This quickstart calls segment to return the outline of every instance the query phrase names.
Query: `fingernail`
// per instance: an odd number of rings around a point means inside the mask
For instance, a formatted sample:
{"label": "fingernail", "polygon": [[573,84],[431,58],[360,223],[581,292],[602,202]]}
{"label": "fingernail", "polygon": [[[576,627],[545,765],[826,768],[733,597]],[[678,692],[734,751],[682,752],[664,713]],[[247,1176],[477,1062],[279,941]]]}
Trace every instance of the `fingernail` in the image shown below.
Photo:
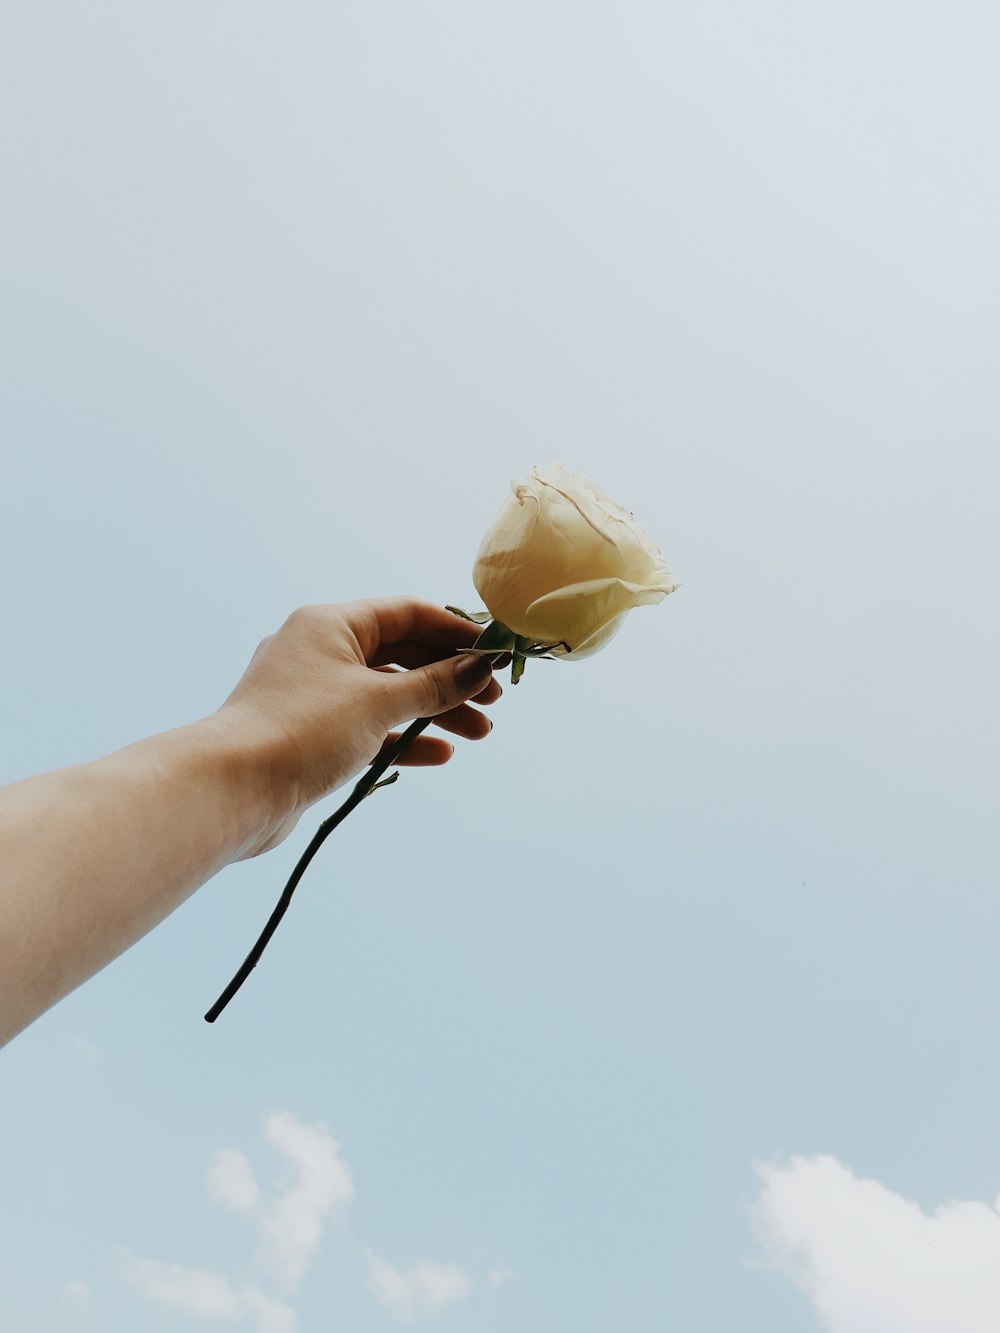
{"label": "fingernail", "polygon": [[465,654],[460,657],[455,670],[455,681],[463,691],[470,689],[477,685],[481,687],[486,684],[492,674],[492,664],[489,658],[478,654]]}

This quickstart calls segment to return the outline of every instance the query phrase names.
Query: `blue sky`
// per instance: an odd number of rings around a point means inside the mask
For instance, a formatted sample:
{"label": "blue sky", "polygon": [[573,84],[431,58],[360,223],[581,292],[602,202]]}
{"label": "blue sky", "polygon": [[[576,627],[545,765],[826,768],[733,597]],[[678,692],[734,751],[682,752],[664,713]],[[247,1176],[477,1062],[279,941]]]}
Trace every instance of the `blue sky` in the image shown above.
{"label": "blue sky", "polygon": [[0,1060],[0,1326],[21,1332],[232,1327],[275,1333],[420,1327],[505,1333],[813,1333],[984,1333],[1000,1322],[1000,1138],[997,1133],[996,669],[997,322],[997,11],[986,4],[481,4],[9,3],[0,12],[0,381],[4,780],[89,758],[217,708],[261,639],[298,604],[402,591],[472,606],[471,560],[511,478],[554,459],[589,474],[638,515],[684,585],[659,608],[637,610],[609,650],[581,664],[536,664],[494,710],[495,733],[439,771],[408,772],[324,847],[260,968],[216,1026],[200,1019],[254,938],[324,805],[276,852],[226,871],[152,935],[8,1046]]}

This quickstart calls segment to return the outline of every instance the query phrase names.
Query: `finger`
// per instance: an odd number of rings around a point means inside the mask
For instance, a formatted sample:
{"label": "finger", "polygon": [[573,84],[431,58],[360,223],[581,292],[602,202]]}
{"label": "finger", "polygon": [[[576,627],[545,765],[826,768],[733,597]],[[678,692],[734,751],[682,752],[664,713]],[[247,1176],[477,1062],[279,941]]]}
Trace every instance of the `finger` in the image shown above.
{"label": "finger", "polygon": [[[475,740],[482,739],[492,731],[492,724],[481,712],[465,703],[435,717],[435,725],[453,734],[459,735],[466,739]],[[502,693],[499,683],[494,678],[472,701],[478,704],[494,702]],[[376,669],[384,673],[395,673],[396,669],[390,665]]]}
{"label": "finger", "polygon": [[[501,697],[503,692],[500,684],[494,676],[482,691],[474,697],[473,701],[480,705],[489,705],[494,703]],[[401,663],[409,669],[418,666],[427,665],[436,660],[440,660],[439,655],[428,649],[414,649],[414,660]],[[393,665],[378,665],[375,669],[388,673],[397,670]]]}
{"label": "finger", "polygon": [[398,643],[383,642],[368,659],[368,664],[374,667],[392,663],[410,669],[426,665],[453,654],[469,644],[450,645],[446,647],[430,645],[412,640],[405,640]]}
{"label": "finger", "polygon": [[503,691],[501,685],[493,676],[485,689],[473,697],[473,701],[478,705],[490,705],[498,701],[502,696]]}
{"label": "finger", "polygon": [[396,672],[372,671],[372,682],[379,681],[379,696],[383,718],[388,726],[413,718],[435,716],[445,713],[485,690],[491,678],[492,671],[489,659],[480,655],[458,654],[413,670]]}
{"label": "finger", "polygon": [[435,716],[434,725],[452,734],[457,735],[469,740],[481,740],[492,731],[493,725],[489,718],[477,709],[464,705]]}
{"label": "finger", "polygon": [[481,628],[432,603],[411,597],[370,598],[350,606],[352,624],[367,661],[371,661],[382,645],[415,642],[445,650],[470,646],[481,632]]}
{"label": "finger", "polygon": [[[421,734],[413,740],[394,762],[400,766],[438,766],[448,761],[454,755],[454,746],[442,737]],[[387,751],[398,738],[400,733],[394,732],[389,734],[376,759]]]}

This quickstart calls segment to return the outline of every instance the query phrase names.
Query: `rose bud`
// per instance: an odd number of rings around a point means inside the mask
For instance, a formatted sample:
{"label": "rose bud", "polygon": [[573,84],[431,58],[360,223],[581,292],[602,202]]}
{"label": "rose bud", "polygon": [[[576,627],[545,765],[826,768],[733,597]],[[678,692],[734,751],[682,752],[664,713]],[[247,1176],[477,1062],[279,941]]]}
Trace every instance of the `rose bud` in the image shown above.
{"label": "rose bud", "polygon": [[473,582],[490,614],[513,632],[538,643],[565,645],[552,650],[558,655],[576,659],[595,653],[612,639],[627,612],[636,606],[658,603],[677,587],[658,548],[638,525],[631,514],[613,501],[591,481],[554,463],[543,475],[535,466],[526,481],[512,481],[512,492],[484,537],[473,569]]}

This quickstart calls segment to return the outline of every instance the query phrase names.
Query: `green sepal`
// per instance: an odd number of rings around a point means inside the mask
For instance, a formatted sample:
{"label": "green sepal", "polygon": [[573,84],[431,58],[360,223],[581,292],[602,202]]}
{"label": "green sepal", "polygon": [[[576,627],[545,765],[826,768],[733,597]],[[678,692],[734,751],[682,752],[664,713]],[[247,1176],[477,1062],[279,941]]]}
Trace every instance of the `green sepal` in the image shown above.
{"label": "green sepal", "polygon": [[511,673],[511,684],[516,685],[523,674],[527,658],[524,653],[516,650],[512,654]]}
{"label": "green sepal", "polygon": [[545,644],[538,642],[531,642],[529,647],[522,648],[518,644],[518,650],[523,652],[526,656],[530,657],[541,658],[550,653],[553,648],[558,647],[565,648],[567,652],[572,651],[569,645],[564,641],[559,641],[561,642]]}
{"label": "green sepal", "polygon": [[492,618],[490,613],[486,611],[470,613],[461,608],[454,606],[446,605],[445,609],[454,614],[468,621],[481,626],[490,622]]}
{"label": "green sepal", "polygon": [[500,653],[513,650],[516,640],[516,635],[499,621],[493,620],[482,632],[477,639],[471,650],[466,651]]}

